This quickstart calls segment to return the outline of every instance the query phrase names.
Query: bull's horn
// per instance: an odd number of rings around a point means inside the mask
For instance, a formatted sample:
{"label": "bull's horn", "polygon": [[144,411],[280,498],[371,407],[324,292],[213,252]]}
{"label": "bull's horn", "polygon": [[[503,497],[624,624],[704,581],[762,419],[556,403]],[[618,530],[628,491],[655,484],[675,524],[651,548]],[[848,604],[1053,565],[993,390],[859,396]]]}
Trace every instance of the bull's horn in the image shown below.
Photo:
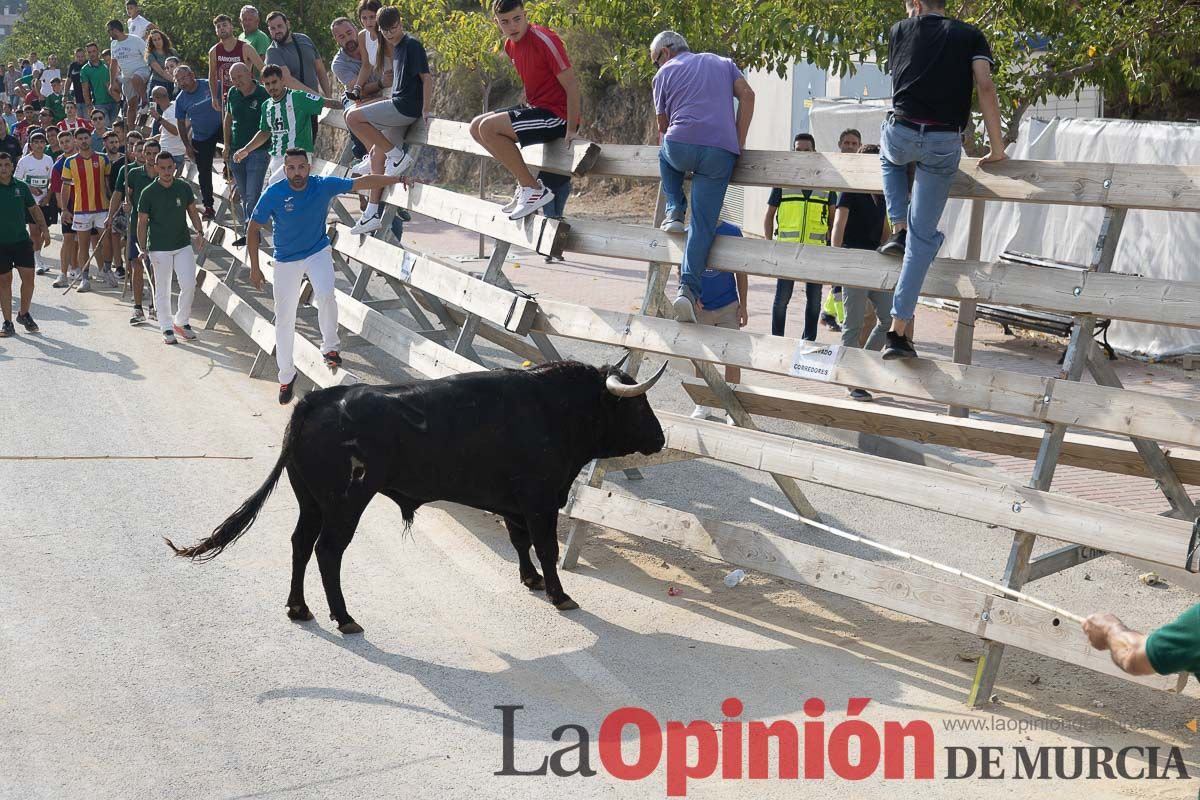
{"label": "bull's horn", "polygon": [[625,354],[614,366],[615,369],[622,369],[630,357],[630,353],[626,352]]}
{"label": "bull's horn", "polygon": [[606,389],[615,396],[627,398],[643,395],[653,387],[666,371],[668,365],[665,361],[658,371],[648,380],[632,385],[622,383],[617,375],[610,375],[606,381]]}

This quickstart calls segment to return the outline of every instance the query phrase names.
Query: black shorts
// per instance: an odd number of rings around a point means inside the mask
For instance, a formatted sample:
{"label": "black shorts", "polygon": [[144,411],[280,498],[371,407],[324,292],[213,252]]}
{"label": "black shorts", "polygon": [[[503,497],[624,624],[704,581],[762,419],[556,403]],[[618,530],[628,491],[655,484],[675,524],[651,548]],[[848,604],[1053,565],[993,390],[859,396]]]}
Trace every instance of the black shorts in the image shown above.
{"label": "black shorts", "polygon": [[566,120],[545,109],[523,105],[501,110],[507,113],[519,143],[523,147],[531,145],[551,142],[565,137],[567,129]]}
{"label": "black shorts", "polygon": [[73,235],[74,233],[71,223],[66,222],[64,218],[61,224],[61,232],[64,236]]}
{"label": "black shorts", "polygon": [[33,268],[35,264],[34,252],[31,239],[26,239],[22,241],[8,244],[0,244],[0,275],[8,274],[15,268]]}

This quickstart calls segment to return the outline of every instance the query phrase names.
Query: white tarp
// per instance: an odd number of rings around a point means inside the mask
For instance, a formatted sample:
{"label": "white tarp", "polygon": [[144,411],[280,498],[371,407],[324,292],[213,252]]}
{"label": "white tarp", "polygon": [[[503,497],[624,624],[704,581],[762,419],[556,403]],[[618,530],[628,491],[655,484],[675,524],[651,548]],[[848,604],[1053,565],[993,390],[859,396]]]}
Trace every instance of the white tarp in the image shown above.
{"label": "white tarp", "polygon": [[[1050,121],[1024,120],[1018,140],[1008,151],[1012,158],[1065,161],[1191,165],[1200,164],[1200,126],[1193,124],[1096,119],[1057,119]],[[1083,265],[1091,263],[1104,211],[1100,208],[1050,205],[988,202],[980,257],[989,261],[1010,250]],[[1134,210],[1128,214],[1112,271],[1149,277],[1200,282],[1200,213]],[[1157,357],[1200,351],[1200,330],[1114,321],[1108,339],[1117,350]],[[866,104],[816,103],[812,113],[812,128],[821,150],[835,150],[837,134],[846,127],[858,127],[866,142],[878,142],[878,128],[888,109]],[[951,200],[941,223],[947,238],[941,257],[965,258],[969,202]]]}

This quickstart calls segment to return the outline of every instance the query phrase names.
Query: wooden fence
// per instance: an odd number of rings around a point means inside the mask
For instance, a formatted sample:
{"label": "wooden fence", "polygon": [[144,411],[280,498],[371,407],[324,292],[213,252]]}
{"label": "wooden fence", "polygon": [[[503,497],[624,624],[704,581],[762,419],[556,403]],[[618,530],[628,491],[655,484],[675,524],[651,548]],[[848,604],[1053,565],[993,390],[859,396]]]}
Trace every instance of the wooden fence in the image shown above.
{"label": "wooden fence", "polygon": [[[351,237],[344,209],[333,231],[335,261],[353,288],[336,292],[341,324],[428,378],[487,368],[472,345],[480,337],[533,362],[560,357],[554,341],[579,340],[628,348],[635,373],[644,352],[689,359],[704,376],[683,385],[695,402],[726,409],[737,428],[660,412],[668,448],[656,456],[591,464],[563,511],[570,520],[562,566],[572,567],[585,545],[585,524],[599,525],[858,599],[979,636],[986,644],[970,694],[972,705],[988,702],[1006,644],[1160,689],[1182,690],[1186,677],[1128,677],[1090,647],[1079,628],[1054,614],[986,592],[612,493],[602,485],[609,469],[641,470],[672,461],[701,458],[768,472],[801,515],[818,516],[800,485],[814,483],[1010,529],[1015,532],[1002,582],[1013,588],[1111,552],[1196,572],[1196,509],[1183,484],[1200,480],[1200,401],[1125,390],[1091,339],[1097,317],[1200,328],[1200,285],[1114,273],[1115,248],[1129,208],[1200,211],[1200,167],[1010,162],[986,169],[965,160],[951,194],[976,200],[970,260],[937,259],[924,293],[960,302],[954,362],[923,359],[885,365],[877,353],[834,346],[824,381],[946,404],[947,414],[869,407],[797,391],[727,385],[713,368],[723,364],[806,380],[798,365],[811,342],[677,323],[663,294],[669,270],[681,260],[683,239],[648,226],[534,216],[512,223],[495,203],[432,186],[394,187],[384,194],[390,217],[400,207],[491,238],[496,246],[480,278],[464,273],[455,263],[382,238]],[[1075,274],[978,260],[983,200],[1101,206],[1107,215],[1090,271]],[[533,299],[513,289],[501,270],[512,246],[552,256],[567,251],[648,262],[646,291],[641,313],[611,312],[564,299]],[[1061,374],[1049,378],[970,364],[974,303],[982,301],[1069,314],[1076,319]],[[718,237],[709,266],[766,276],[890,290],[897,280],[897,262],[870,252]],[[1030,458],[1036,462],[1029,478],[961,474],[756,430],[755,415],[854,432]],[[880,192],[880,175],[874,157],[754,152],[744,153],[733,176],[736,183]],[[217,308],[208,325],[224,319],[248,334],[268,357],[275,346],[269,315],[238,280],[246,257],[220,219],[211,225],[200,286]],[[1169,517],[1126,511],[1048,491],[1058,463],[1154,479],[1174,510]],[[657,179],[657,148],[579,143],[526,149],[531,165],[567,174]],[[484,156],[461,123],[436,120],[411,132],[410,143]],[[312,344],[297,336],[297,367],[319,385],[355,380],[346,370],[331,377]],[[1024,426],[963,417],[968,408],[1029,420]],[[378,300],[366,296],[370,276],[381,275],[396,297]],[[1037,535],[1067,543],[1039,558],[1030,557]],[[317,161],[316,171],[345,175],[348,152],[335,162]],[[344,126],[339,113],[329,113],[322,124]],[[216,191],[227,200],[230,188],[217,176]],[[1126,436],[1124,441],[1068,428]],[[1158,442],[1181,444],[1165,454]],[[1096,383],[1080,382],[1086,368]]]}

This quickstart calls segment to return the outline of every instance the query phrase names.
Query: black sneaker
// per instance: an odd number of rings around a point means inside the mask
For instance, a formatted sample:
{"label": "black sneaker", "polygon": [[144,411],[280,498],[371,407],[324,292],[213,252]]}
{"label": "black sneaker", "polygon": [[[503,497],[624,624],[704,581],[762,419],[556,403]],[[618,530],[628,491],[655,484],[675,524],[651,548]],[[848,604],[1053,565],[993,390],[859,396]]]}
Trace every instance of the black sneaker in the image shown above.
{"label": "black sneaker", "polygon": [[237,237],[232,243],[232,246],[237,247],[242,247],[246,246],[247,242],[247,237],[244,235]]}
{"label": "black sneaker", "polygon": [[842,329],[834,316],[827,314],[822,314],[821,321],[831,332],[841,332]]}
{"label": "black sneaker", "polygon": [[10,320],[5,320],[0,327],[0,338],[8,338],[15,335],[15,328],[13,322]]}
{"label": "black sneaker", "polygon": [[281,405],[286,405],[290,403],[293,397],[294,385],[296,381],[294,377],[290,383],[280,385],[278,398]]}
{"label": "black sneaker", "polygon": [[323,354],[323,359],[326,366],[332,371],[336,371],[342,364],[342,360],[338,351],[331,351]]}
{"label": "black sneaker", "polygon": [[211,221],[215,219],[215,211],[212,206],[205,206],[201,216],[203,221]]}
{"label": "black sneaker", "polygon": [[27,313],[19,314],[16,318],[16,322],[24,327],[28,333],[37,333],[40,329],[36,322],[32,318],[30,312],[25,312]]}
{"label": "black sneaker", "polygon": [[886,343],[882,353],[882,360],[889,360],[917,358],[917,353],[910,340],[906,337],[889,330],[886,336]]}
{"label": "black sneaker", "polygon": [[906,246],[907,230],[906,228],[894,232],[887,242],[878,248],[877,252],[884,255],[903,258]]}
{"label": "black sneaker", "polygon": [[864,402],[868,402],[873,400],[872,395],[866,390],[859,388],[854,388],[849,391],[849,397],[854,400]]}
{"label": "black sneaker", "polygon": [[126,276],[126,271],[123,265],[115,267],[115,271],[117,278],[123,280]]}

